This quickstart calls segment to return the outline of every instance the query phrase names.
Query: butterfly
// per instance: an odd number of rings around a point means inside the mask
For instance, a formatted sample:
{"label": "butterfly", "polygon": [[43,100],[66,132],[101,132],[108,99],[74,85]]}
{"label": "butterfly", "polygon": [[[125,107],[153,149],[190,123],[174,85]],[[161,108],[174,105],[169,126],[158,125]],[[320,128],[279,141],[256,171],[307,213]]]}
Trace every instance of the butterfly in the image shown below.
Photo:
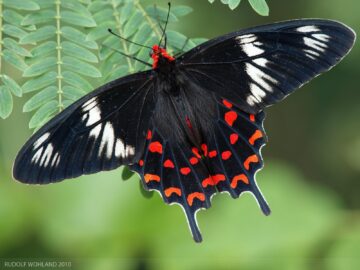
{"label": "butterfly", "polygon": [[197,210],[211,207],[211,199],[214,194],[226,192],[235,199],[245,192],[253,194],[265,216],[270,214],[270,209],[255,181],[255,173],[264,166],[260,150],[267,140],[263,125],[265,108],[280,101],[310,80],[334,66],[348,53],[354,44],[355,32],[340,22],[318,19],[301,19],[259,26],[227,34],[208,41],[177,57],[171,56],[160,43],[152,47],[151,57],[153,61],[151,69],[114,80],[88,94],[64,110],[46,124],[30,138],[17,155],[13,170],[14,178],[27,184],[46,184],[97,172],[111,170],[123,165],[138,173],[145,189],[158,191],[166,204],[179,204],[184,211],[193,237],[196,242],[203,241],[196,219]]}

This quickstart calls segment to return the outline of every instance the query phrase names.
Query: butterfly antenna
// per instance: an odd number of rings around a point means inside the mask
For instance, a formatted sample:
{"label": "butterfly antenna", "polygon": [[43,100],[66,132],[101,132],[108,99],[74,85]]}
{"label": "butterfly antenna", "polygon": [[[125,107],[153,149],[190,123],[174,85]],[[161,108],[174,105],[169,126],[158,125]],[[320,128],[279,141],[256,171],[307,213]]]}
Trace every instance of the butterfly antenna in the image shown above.
{"label": "butterfly antenna", "polygon": [[171,3],[169,1],[168,4],[168,11],[166,20],[165,24],[161,38],[159,42],[159,46],[160,46],[162,41],[165,35],[165,43],[164,48],[166,49],[167,38],[166,35],[166,30],[169,18],[170,11],[171,7]]}
{"label": "butterfly antenna", "polygon": [[158,24],[158,25],[162,32],[164,31],[164,29],[161,24],[160,21],[159,15],[158,12],[157,6],[155,3],[154,6],[156,20]]}
{"label": "butterfly antenna", "polygon": [[152,49],[151,47],[147,46],[134,42],[119,35],[112,31],[113,30],[109,28],[108,30],[109,32],[110,33],[115,36],[130,43],[135,44],[135,45],[150,49]]}
{"label": "butterfly antenna", "polygon": [[152,67],[152,65],[134,56],[130,55],[128,55],[118,50],[106,45],[107,44],[103,44],[101,45],[112,50],[124,56],[134,60],[138,61],[147,66]]}

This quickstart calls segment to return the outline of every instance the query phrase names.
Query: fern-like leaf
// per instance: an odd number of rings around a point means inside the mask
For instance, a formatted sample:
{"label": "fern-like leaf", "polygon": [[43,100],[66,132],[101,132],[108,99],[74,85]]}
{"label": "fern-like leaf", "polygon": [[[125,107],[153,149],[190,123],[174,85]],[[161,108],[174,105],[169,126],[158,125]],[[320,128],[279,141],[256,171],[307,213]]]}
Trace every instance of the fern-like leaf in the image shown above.
{"label": "fern-like leaf", "polygon": [[[248,1],[253,9],[260,15],[263,16],[268,16],[269,14],[269,8],[266,2],[266,0],[248,0]],[[231,10],[233,10],[237,7],[238,7],[241,1],[242,0],[221,0],[221,3],[228,5]],[[211,3],[213,3],[216,1],[214,0],[207,0]]]}

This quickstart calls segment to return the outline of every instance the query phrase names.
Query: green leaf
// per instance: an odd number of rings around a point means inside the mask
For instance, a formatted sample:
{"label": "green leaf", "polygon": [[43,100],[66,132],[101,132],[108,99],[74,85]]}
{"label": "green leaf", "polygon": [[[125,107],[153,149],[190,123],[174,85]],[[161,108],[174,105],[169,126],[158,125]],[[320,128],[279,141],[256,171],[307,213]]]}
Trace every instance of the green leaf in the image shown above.
{"label": "green leaf", "polygon": [[16,11],[9,9],[5,9],[3,12],[3,17],[4,21],[17,26],[20,26],[21,21],[23,20],[23,16],[16,12]]}
{"label": "green leaf", "polygon": [[55,1],[43,0],[34,0],[40,7],[42,9],[49,8],[49,7],[53,8],[55,4]]}
{"label": "green leaf", "polygon": [[86,35],[78,30],[72,27],[62,27],[61,29],[63,36],[69,40],[74,42],[85,47],[92,49],[98,49],[97,43],[91,40],[86,40]]}
{"label": "green leaf", "polygon": [[94,14],[100,10],[103,10],[108,4],[108,2],[102,1],[94,1],[88,6],[88,10],[92,13]]}
{"label": "green leaf", "polygon": [[239,5],[241,0],[229,0],[228,3],[229,8],[232,10],[233,10]]}
{"label": "green leaf", "polygon": [[77,100],[86,94],[86,92],[75,87],[66,85],[68,86],[64,86],[62,90],[63,90],[63,93],[64,97],[70,100],[75,101]]}
{"label": "green leaf", "polygon": [[63,73],[62,71],[63,80],[67,83],[79,89],[81,89],[87,92],[88,92],[94,88],[90,83],[79,75],[73,72],[69,71],[64,71]]}
{"label": "green leaf", "polygon": [[128,74],[129,73],[129,69],[128,66],[124,65],[120,65],[113,69],[109,72],[109,76],[107,77],[107,81],[115,80],[116,79],[124,76]]}
{"label": "green leaf", "polygon": [[12,65],[18,69],[22,71],[23,71],[28,67],[21,57],[20,57],[15,53],[14,52],[7,49],[3,50],[3,58],[4,60]]}
{"label": "green leaf", "polygon": [[31,32],[26,35],[22,38],[20,40],[20,44],[27,44],[36,43],[50,38],[56,35],[56,27],[54,26],[45,26],[43,27],[42,27],[33,32]]}
{"label": "green leaf", "polygon": [[130,16],[135,13],[133,12],[134,6],[133,1],[128,1],[130,2],[124,3],[126,4],[122,7],[120,15],[120,24],[123,25],[130,17]]}
{"label": "green leaf", "polygon": [[105,8],[103,9],[102,9],[98,12],[93,15],[94,20],[101,23],[105,21],[112,21],[113,23],[114,19],[113,14],[113,10],[109,8]]}
{"label": "green leaf", "polygon": [[[160,7],[155,7],[154,5],[150,5],[146,7],[146,9],[147,13],[156,20],[158,19],[161,21],[165,22],[167,18],[168,13],[168,9],[167,9]],[[175,14],[171,10],[169,14],[169,22],[177,22],[178,20],[178,19]]]}
{"label": "green leaf", "polygon": [[265,0],[248,0],[253,9],[259,14],[263,16],[268,16],[269,14],[269,8]]}
{"label": "green leaf", "polygon": [[65,100],[62,102],[64,107],[65,108],[69,106],[73,103],[75,102],[72,100]]}
{"label": "green leaf", "polygon": [[195,44],[193,44],[193,41],[187,38],[187,37],[180,33],[176,31],[170,31],[172,30],[168,31],[167,30],[168,41],[171,46],[175,48],[180,50],[182,49],[187,50],[195,46]]}
{"label": "green leaf", "polygon": [[23,112],[29,112],[36,109],[50,101],[57,97],[57,87],[53,86],[48,86],[50,87],[47,87],[43,90],[39,92],[33,96],[24,104],[23,108]]}
{"label": "green leaf", "polygon": [[22,87],[23,91],[23,93],[27,93],[41,89],[57,81],[56,80],[57,73],[53,71],[50,72],[46,73],[39,77],[29,80],[24,83]]}
{"label": "green leaf", "polygon": [[20,86],[11,78],[5,74],[4,73],[1,77],[2,81],[7,88],[16,96],[21,97],[22,95],[22,90]]}
{"label": "green leaf", "polygon": [[177,5],[179,6],[172,7],[171,12],[172,10],[172,12],[175,16],[180,17],[185,16],[192,12],[194,10],[191,7],[183,5]]}
{"label": "green leaf", "polygon": [[77,1],[69,0],[61,0],[61,6],[65,8],[69,9],[76,12],[77,13],[85,16],[90,17],[92,16],[90,12],[86,9],[86,7]]}
{"label": "green leaf", "polygon": [[18,42],[15,42],[13,39],[9,38],[4,38],[3,41],[4,47],[8,49],[21,56],[33,57],[32,56],[32,55],[29,51],[22,47],[18,45]]}
{"label": "green leaf", "polygon": [[29,10],[27,11],[39,10],[40,8],[40,7],[36,2],[29,0],[3,0],[3,4],[7,7],[22,10]]}
{"label": "green leaf", "polygon": [[38,12],[34,13],[31,13],[25,16],[23,20],[21,21],[21,25],[25,26],[28,25],[37,24],[46,23],[55,19],[56,12],[53,10],[45,10],[43,11]]}
{"label": "green leaf", "polygon": [[47,41],[36,47],[31,50],[31,54],[32,54],[34,59],[36,59],[40,56],[43,57],[53,53],[56,51],[56,47],[57,45],[55,41]]}
{"label": "green leaf", "polygon": [[[140,29],[139,28],[134,36],[133,35],[132,41],[133,41],[139,44],[145,44],[148,39],[152,36],[152,33],[153,31],[149,25],[145,23],[145,24],[142,25]],[[135,44],[130,44],[129,49],[129,53],[132,54],[136,53],[137,52],[141,49],[141,47]]]}
{"label": "green leaf", "polygon": [[29,123],[29,128],[34,128],[39,126],[39,125],[44,123],[46,119],[48,119],[51,115],[55,114],[58,110],[58,102],[56,101],[51,101],[41,106],[40,109],[38,109],[32,117]]}
{"label": "green leaf", "polygon": [[61,13],[61,20],[70,24],[86,27],[95,27],[96,25],[96,23],[91,17],[80,14],[70,11],[64,11],[62,12]]}
{"label": "green leaf", "polygon": [[57,64],[57,60],[56,57],[45,57],[47,58],[43,58],[31,65],[24,71],[23,76],[26,77],[30,77],[40,75],[48,71]]}
{"label": "green leaf", "polygon": [[72,56],[77,58],[81,60],[84,60],[88,62],[96,63],[99,61],[98,60],[95,54],[84,48],[71,42],[65,41],[61,44],[64,53],[69,56]]}
{"label": "green leaf", "polygon": [[13,37],[21,39],[22,38],[28,34],[25,31],[18,27],[13,25],[7,24],[6,23],[3,27],[3,32],[8,35]]}
{"label": "green leaf", "polygon": [[13,101],[12,96],[10,92],[6,86],[0,86],[0,117],[4,119],[8,117],[11,113],[13,108]]}
{"label": "green leaf", "polygon": [[137,11],[133,13],[133,14],[129,19],[125,25],[124,28],[123,32],[123,36],[126,38],[128,38],[135,33],[138,28],[142,23],[144,20],[143,14],[138,11]]}
{"label": "green leaf", "polygon": [[111,29],[115,28],[113,22],[104,22],[96,27],[91,29],[88,34],[86,38],[86,40],[92,40],[94,41],[105,37],[111,34],[108,31],[109,27]]}
{"label": "green leaf", "polygon": [[63,56],[63,65],[70,70],[86,76],[93,77],[100,77],[102,76],[100,71],[98,69],[91,65],[87,63],[72,57],[65,56],[64,58]]}

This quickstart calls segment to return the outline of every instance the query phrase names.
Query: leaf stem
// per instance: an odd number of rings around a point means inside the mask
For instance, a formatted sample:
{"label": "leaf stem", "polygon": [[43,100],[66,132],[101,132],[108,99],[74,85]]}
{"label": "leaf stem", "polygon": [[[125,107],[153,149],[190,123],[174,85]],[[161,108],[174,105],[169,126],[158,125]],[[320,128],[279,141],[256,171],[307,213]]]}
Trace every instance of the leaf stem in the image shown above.
{"label": "leaf stem", "polygon": [[[111,4],[113,9],[113,15],[116,21],[116,28],[121,37],[122,36],[122,32],[120,20],[119,14],[116,3],[114,0],[111,0]],[[121,39],[121,43],[123,47],[124,51],[125,54],[129,55],[129,50],[125,41]],[[132,72],[134,71],[134,67],[131,61],[127,56],[126,59],[129,67],[129,71]]]}
{"label": "leaf stem", "polygon": [[3,35],[3,24],[2,26],[3,20],[3,4],[2,0],[0,0],[0,79],[2,76],[2,72],[1,74],[2,68],[2,58],[3,54],[2,50],[3,40],[2,33]]}
{"label": "leaf stem", "polygon": [[156,25],[145,10],[140,3],[139,0],[135,0],[135,5],[140,11],[148,22],[150,26],[153,30],[156,35],[160,38],[161,38],[162,34]]}
{"label": "leaf stem", "polygon": [[59,112],[61,112],[64,107],[62,99],[62,93],[63,95],[62,86],[62,78],[63,80],[62,73],[62,60],[61,49],[62,51],[61,42],[61,26],[60,22],[61,16],[60,10],[61,0],[57,0],[55,1],[56,7],[56,17],[55,15],[56,23],[56,38],[57,44],[56,48],[57,52],[57,74],[58,92],[57,90],[58,98],[58,102]]}

